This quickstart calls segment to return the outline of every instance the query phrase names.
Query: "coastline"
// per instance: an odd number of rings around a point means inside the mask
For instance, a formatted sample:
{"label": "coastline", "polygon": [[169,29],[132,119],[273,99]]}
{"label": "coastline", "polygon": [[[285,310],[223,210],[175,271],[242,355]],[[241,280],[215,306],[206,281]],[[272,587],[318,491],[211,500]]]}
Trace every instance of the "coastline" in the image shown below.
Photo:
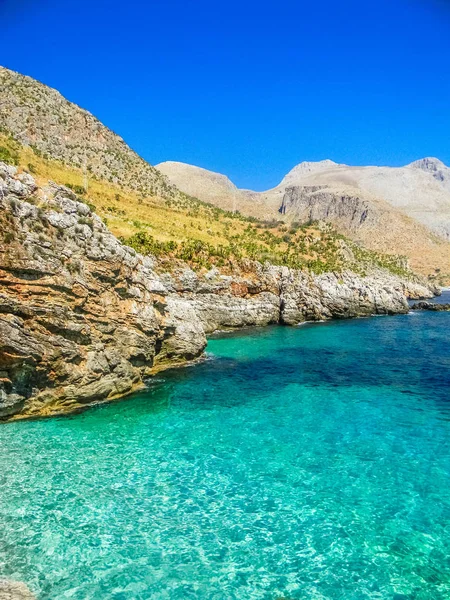
{"label": "coastline", "polygon": [[376,268],[362,275],[349,270],[319,274],[247,260],[224,271],[214,268],[196,273],[188,264],[177,261],[169,273],[154,257],[140,255],[113,236],[100,218],[69,189],[52,183],[41,189],[29,174],[17,174],[16,169],[0,163],[0,199],[2,223],[9,240],[1,245],[0,279],[2,286],[0,320],[0,419],[4,421],[74,413],[87,407],[123,398],[144,387],[146,379],[161,371],[189,364],[203,356],[208,336],[216,331],[277,324],[295,326],[303,322],[350,318],[380,314],[402,314],[410,310],[406,298],[432,297],[439,290],[411,274],[409,278]]}
{"label": "coastline", "polygon": [[[171,363],[166,363],[155,366],[151,369],[151,374],[144,380],[140,382],[127,392],[106,398],[84,404],[80,404],[75,406],[64,406],[61,408],[51,408],[44,412],[35,415],[17,414],[7,418],[0,418],[0,425],[20,421],[35,421],[45,419],[61,417],[68,417],[80,414],[92,408],[123,401],[133,395],[149,388],[154,377],[162,373],[169,371],[193,367],[208,360],[207,349],[207,345],[202,354],[196,358],[183,360],[178,360]],[[303,326],[328,323],[335,321],[339,321],[365,319],[369,319],[377,317],[390,317],[402,314],[406,315],[415,314],[412,310],[406,312],[391,314],[371,314],[354,316],[343,319],[328,319],[304,321],[293,326],[280,323],[273,323],[266,325],[249,325],[240,327],[216,330],[207,335],[207,339],[218,339],[235,334],[237,335],[248,332],[249,335],[256,330],[266,329],[268,327],[288,327],[299,328]]]}

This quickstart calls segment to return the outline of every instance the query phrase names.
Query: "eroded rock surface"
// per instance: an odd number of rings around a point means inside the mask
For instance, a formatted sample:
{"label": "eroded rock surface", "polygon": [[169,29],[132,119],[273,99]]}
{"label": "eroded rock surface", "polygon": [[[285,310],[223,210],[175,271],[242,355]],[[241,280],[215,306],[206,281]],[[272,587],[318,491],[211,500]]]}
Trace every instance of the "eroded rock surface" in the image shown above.
{"label": "eroded rock surface", "polygon": [[20,582],[4,579],[0,579],[0,600],[36,600],[34,595],[30,591],[26,585]]}
{"label": "eroded rock surface", "polygon": [[421,301],[414,304],[411,308],[414,310],[425,310],[437,312],[444,311],[450,311],[450,303],[444,304],[439,304],[425,301]]}
{"label": "eroded rock surface", "polygon": [[355,194],[340,194],[330,191],[327,186],[293,186],[286,189],[280,209],[281,214],[290,214],[293,219],[303,222],[323,220],[332,222],[345,227],[350,230],[357,229],[364,224],[374,226],[378,220],[377,212],[369,203]]}
{"label": "eroded rock surface", "polygon": [[153,371],[201,356],[206,344],[206,334],[219,329],[276,323],[297,324],[301,321],[408,312],[406,296],[420,298],[433,296],[433,290],[416,282],[407,281],[380,271],[364,278],[349,272],[316,276],[282,267],[246,262],[223,273],[215,269],[198,275],[185,264],[176,263],[168,274],[154,258],[142,256],[119,242],[108,230],[100,218],[69,189],[53,184],[39,188],[32,177],[0,163],[0,391],[0,419],[48,415],[75,410],[92,403],[114,399],[138,389]]}
{"label": "eroded rock surface", "polygon": [[15,176],[14,168],[3,166],[0,171],[1,220],[3,235],[0,257],[0,383],[1,387],[0,416],[47,414],[74,409],[87,403],[121,396],[139,387],[157,359],[189,360],[201,353],[206,343],[205,333],[196,322],[190,305],[177,297],[178,310],[166,310],[170,295],[154,270],[154,261],[121,244],[107,229],[101,220],[68,189],[53,185],[39,190],[29,175]]}

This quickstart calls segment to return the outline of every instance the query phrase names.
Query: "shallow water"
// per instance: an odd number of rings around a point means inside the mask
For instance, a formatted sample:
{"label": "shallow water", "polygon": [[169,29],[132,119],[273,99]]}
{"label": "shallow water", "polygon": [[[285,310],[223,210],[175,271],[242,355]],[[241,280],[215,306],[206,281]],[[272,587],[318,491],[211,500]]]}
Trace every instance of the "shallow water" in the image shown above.
{"label": "shallow water", "polygon": [[450,351],[448,340],[450,313],[416,313],[408,315],[308,325],[297,328],[274,327],[228,335],[209,341],[210,361],[162,375],[148,390],[120,403],[103,406],[69,418],[7,424],[0,427],[0,574],[27,582],[42,600],[246,599],[441,600],[450,598]]}

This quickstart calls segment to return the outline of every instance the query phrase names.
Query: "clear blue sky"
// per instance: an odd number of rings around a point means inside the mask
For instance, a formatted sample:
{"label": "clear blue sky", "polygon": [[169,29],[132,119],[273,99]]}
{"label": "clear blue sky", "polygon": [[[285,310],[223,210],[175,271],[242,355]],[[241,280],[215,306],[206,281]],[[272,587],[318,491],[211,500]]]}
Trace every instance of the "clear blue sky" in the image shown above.
{"label": "clear blue sky", "polygon": [[1,47],[0,64],[31,76],[55,88],[72,101],[89,110],[153,164],[166,160],[183,161],[228,174],[241,188],[265,189],[278,183],[284,174],[298,162],[328,158],[349,164],[402,165],[423,156],[437,156],[450,165],[450,0],[281,0],[270,2],[251,0],[121,0],[0,0]]}

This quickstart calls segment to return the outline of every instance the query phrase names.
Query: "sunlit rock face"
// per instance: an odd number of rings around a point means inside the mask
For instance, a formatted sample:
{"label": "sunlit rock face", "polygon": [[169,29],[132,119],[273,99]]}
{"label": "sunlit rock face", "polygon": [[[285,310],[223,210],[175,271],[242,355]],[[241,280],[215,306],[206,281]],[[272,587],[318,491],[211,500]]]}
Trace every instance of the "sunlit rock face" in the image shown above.
{"label": "sunlit rock face", "polygon": [[364,277],[351,273],[314,275],[282,267],[248,261],[235,266],[230,276],[215,269],[197,274],[186,264],[178,262],[169,272],[163,272],[156,258],[140,255],[114,237],[99,217],[68,188],[52,184],[40,188],[28,173],[18,174],[15,168],[0,162],[0,223],[2,235],[0,250],[0,419],[49,415],[81,409],[87,405],[124,396],[143,386],[146,378],[156,371],[199,357],[206,346],[206,334],[219,329],[282,323],[294,325],[302,321],[404,312],[408,310],[405,296],[430,297],[434,291],[416,282],[407,281],[380,271]]}
{"label": "sunlit rock face", "polygon": [[0,579],[0,600],[36,600],[35,596],[31,593],[27,586],[23,583],[5,579]]}

